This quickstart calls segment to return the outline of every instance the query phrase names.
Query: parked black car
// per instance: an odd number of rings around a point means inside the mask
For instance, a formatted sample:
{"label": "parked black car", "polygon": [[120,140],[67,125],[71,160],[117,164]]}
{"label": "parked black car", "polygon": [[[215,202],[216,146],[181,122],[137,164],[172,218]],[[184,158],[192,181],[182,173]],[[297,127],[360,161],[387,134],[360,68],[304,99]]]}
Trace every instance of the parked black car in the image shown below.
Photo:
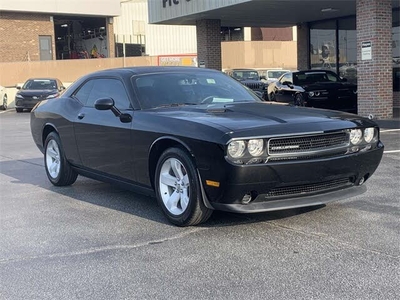
{"label": "parked black car", "polygon": [[101,71],[88,75],[76,81],[61,97],[40,102],[31,112],[31,132],[36,145],[44,154],[45,169],[49,180],[56,186],[72,185],[79,174],[100,180],[112,182],[156,197],[164,213],[172,223],[182,226],[198,224],[207,220],[214,209],[245,213],[259,212],[323,204],[333,200],[344,199],[365,192],[364,182],[371,177],[380,162],[384,147],[379,138],[379,128],[373,121],[356,115],[333,111],[303,108],[262,101],[240,83],[220,72],[206,69],[185,67],[139,67]]}
{"label": "parked black car", "polygon": [[255,92],[261,98],[265,100],[267,100],[267,89],[266,91],[267,84],[262,81],[260,77],[260,75],[258,71],[254,69],[227,69],[229,70],[224,70],[225,73],[237,80],[241,83]]}
{"label": "parked black car", "polygon": [[357,85],[348,82],[345,78],[338,77],[336,73],[326,70],[308,70],[306,71],[290,72],[281,76],[277,82],[271,83],[268,87],[268,99],[274,101],[295,104],[293,105],[338,110],[353,113],[357,113]]}
{"label": "parked black car", "polygon": [[31,110],[38,102],[43,100],[48,99],[59,97],[60,94],[65,88],[59,79],[53,78],[34,78],[26,80],[22,87],[18,86],[16,88],[20,90],[16,93],[15,100],[15,106],[16,112],[21,112],[25,109]]}

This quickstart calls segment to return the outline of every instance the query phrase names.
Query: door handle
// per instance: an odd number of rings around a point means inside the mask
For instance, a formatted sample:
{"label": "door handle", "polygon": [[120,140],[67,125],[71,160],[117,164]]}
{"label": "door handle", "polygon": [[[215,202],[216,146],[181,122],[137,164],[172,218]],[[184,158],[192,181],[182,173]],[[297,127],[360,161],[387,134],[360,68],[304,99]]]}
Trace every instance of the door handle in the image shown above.
{"label": "door handle", "polygon": [[79,115],[78,113],[78,119],[82,119],[86,116],[85,115],[84,113],[80,113]]}

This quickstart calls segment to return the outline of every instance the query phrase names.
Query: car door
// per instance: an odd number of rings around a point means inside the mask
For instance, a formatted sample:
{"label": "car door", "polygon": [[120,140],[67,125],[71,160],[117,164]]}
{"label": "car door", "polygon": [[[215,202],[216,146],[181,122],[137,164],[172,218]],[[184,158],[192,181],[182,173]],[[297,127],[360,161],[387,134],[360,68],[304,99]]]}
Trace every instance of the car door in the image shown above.
{"label": "car door", "polygon": [[88,81],[82,86],[74,96],[84,104],[76,117],[74,124],[75,135],[81,161],[84,167],[100,172],[123,178],[130,180],[134,180],[133,164],[133,158],[131,138],[131,130],[132,122],[122,122],[120,118],[115,116],[111,110],[98,110],[94,107],[95,101],[101,98],[112,98],[115,102],[115,107],[119,109],[122,113],[133,115],[133,109],[126,89],[122,81],[117,78],[96,78]]}
{"label": "car door", "polygon": [[276,90],[275,95],[276,101],[281,102],[290,103],[293,101],[293,97],[294,91],[293,86],[292,73],[288,73],[283,76],[280,79],[276,84]]}

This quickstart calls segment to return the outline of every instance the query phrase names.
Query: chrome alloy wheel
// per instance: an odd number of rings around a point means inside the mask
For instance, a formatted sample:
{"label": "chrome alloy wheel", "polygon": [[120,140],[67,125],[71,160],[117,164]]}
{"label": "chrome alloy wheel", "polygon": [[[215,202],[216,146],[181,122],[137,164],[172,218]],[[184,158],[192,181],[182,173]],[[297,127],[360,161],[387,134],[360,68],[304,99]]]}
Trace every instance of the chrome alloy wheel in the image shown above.
{"label": "chrome alloy wheel", "polygon": [[55,179],[59,176],[61,164],[60,159],[60,150],[58,145],[56,141],[52,139],[48,142],[46,150],[46,164],[48,172],[51,177]]}
{"label": "chrome alloy wheel", "polygon": [[186,170],[182,162],[175,158],[169,158],[163,163],[159,177],[159,184],[160,194],[163,202],[168,211],[172,214],[176,216],[182,214],[187,208],[189,203],[190,195],[190,187],[189,178]]}

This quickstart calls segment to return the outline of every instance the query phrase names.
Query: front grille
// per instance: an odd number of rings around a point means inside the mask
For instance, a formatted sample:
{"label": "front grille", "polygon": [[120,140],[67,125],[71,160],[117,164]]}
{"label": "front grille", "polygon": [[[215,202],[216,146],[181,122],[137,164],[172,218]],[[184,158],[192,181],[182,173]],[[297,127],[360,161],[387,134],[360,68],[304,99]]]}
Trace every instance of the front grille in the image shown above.
{"label": "front grille", "polygon": [[260,83],[245,83],[245,85],[249,88],[253,90],[258,90],[262,89],[262,84]]}
{"label": "front grille", "polygon": [[314,193],[332,190],[342,187],[348,186],[352,184],[351,178],[342,178],[318,183],[302,185],[291,186],[285,187],[275,188],[266,193],[265,196],[268,197],[292,196],[297,195],[301,196]]}
{"label": "front grille", "polygon": [[268,145],[268,155],[277,155],[294,154],[314,152],[321,152],[340,148],[345,147],[349,145],[349,136],[347,132],[343,131],[336,133],[315,135],[309,136],[294,137],[278,138],[273,138],[269,140]]}

